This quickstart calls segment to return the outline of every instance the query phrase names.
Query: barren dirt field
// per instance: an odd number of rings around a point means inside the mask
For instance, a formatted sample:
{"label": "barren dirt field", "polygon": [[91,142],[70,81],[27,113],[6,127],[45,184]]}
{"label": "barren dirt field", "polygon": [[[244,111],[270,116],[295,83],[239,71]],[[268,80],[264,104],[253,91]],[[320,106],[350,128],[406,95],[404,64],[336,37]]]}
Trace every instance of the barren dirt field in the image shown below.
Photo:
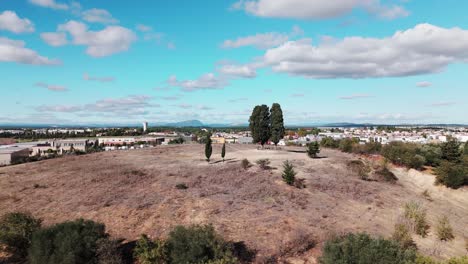
{"label": "barren dirt field", "polygon": [[[348,168],[347,162],[360,157],[331,150],[322,150],[320,159],[309,159],[302,148],[285,148],[281,150],[257,150],[255,146],[227,145],[226,163],[220,160],[220,146],[214,146],[212,160],[209,165],[204,159],[204,145],[182,145],[177,146],[160,146],[151,149],[98,153],[81,156],[73,156],[40,162],[0,168],[0,215],[12,211],[27,211],[43,219],[46,225],[82,217],[103,222],[112,236],[125,238],[129,241],[136,240],[142,232],[154,237],[165,236],[173,226],[201,223],[211,223],[220,234],[233,241],[244,241],[249,248],[257,250],[257,261],[272,255],[287,255],[292,263],[315,263],[315,257],[319,255],[321,243],[333,233],[364,231],[376,235],[390,236],[406,201],[419,201],[426,208],[431,228],[427,238],[413,237],[423,253],[443,258],[466,255],[465,240],[468,236],[468,189],[453,190],[433,185],[435,177],[412,170],[391,168],[399,179],[396,184],[363,180]],[[434,229],[437,218],[442,215],[448,215],[455,232],[455,240],[448,242],[437,242]],[[290,159],[298,173],[297,177],[304,178],[307,188],[299,189],[287,185],[281,181],[282,163]],[[306,252],[288,255],[284,248],[309,234],[320,243],[314,248]],[[241,168],[240,161],[245,158],[254,163],[258,158],[270,158],[272,170],[261,170],[256,164],[246,171]],[[181,191],[174,186],[184,182],[189,188]],[[421,193],[427,189],[432,201],[425,198]]]}

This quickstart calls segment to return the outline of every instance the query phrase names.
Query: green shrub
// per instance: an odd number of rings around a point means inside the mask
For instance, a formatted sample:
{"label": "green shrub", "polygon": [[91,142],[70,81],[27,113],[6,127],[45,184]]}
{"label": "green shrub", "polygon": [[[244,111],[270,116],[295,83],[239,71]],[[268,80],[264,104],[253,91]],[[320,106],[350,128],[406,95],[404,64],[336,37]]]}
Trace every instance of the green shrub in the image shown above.
{"label": "green shrub", "polygon": [[184,183],[180,183],[175,185],[176,189],[183,190],[189,189],[188,188],[188,186]]}
{"label": "green shrub", "polygon": [[7,251],[14,255],[18,257],[24,257],[27,255],[27,251],[31,243],[33,233],[40,229],[41,225],[41,219],[36,219],[29,214],[25,213],[14,212],[6,214],[0,218],[0,245],[4,245]]}
{"label": "green shrub", "polygon": [[105,239],[109,238],[105,231],[105,225],[87,220],[79,219],[79,220],[61,223],[38,231],[33,234],[31,245],[29,252],[29,259],[31,264],[41,264],[45,263],[52,264],[94,263],[97,263],[98,240]]}
{"label": "green shrub", "polygon": [[391,182],[391,183],[395,183],[398,179],[395,175],[395,174],[390,171],[387,167],[383,167],[375,172],[377,175],[382,177],[384,181]]}
{"label": "green shrub", "polygon": [[331,148],[335,148],[335,149],[339,147],[340,141],[338,140],[336,140],[331,137],[326,137],[321,140],[320,144],[322,147]]}
{"label": "green shrub", "polygon": [[366,234],[349,234],[331,239],[326,242],[323,249],[323,253],[320,259],[320,264],[346,264],[350,263],[367,264],[404,264],[414,262],[416,255],[415,251],[411,249],[403,249],[397,242],[380,238],[373,238]]}
{"label": "green shrub", "polygon": [[282,175],[283,181],[289,185],[294,185],[295,181],[295,177],[296,173],[292,164],[291,164],[288,160],[283,163],[283,170]]}
{"label": "green shrub", "polygon": [[348,138],[344,138],[346,139],[341,140],[339,144],[339,149],[343,152],[349,153],[353,152],[353,146],[355,143],[352,139]]}
{"label": "green shrub", "polygon": [[448,260],[446,264],[467,264],[468,262],[468,256],[465,256],[457,258],[452,258]]}
{"label": "green shrub", "polygon": [[436,184],[442,184],[450,188],[457,189],[468,183],[468,166],[464,163],[459,163],[443,161],[440,166],[435,169],[436,177]]}
{"label": "green shrub", "polygon": [[434,167],[439,166],[442,158],[442,153],[441,146],[437,144],[424,144],[421,148],[421,153],[420,153],[426,160],[426,164]]}
{"label": "green shrub", "polygon": [[457,140],[452,138],[453,139],[450,139],[446,142],[442,143],[441,147],[442,155],[442,159],[443,159],[450,162],[459,162],[461,158],[462,154],[460,147],[461,145]]}
{"label": "green shrub", "polygon": [[444,216],[439,219],[436,227],[436,231],[438,239],[442,241],[449,241],[454,239],[453,230],[447,217],[445,216]]}
{"label": "green shrub", "polygon": [[386,158],[392,162],[399,165],[403,165],[407,167],[417,169],[421,169],[425,165],[426,161],[425,157],[421,154],[421,150],[419,145],[412,143],[396,142],[392,142],[382,147],[381,154]]}
{"label": "green shrub", "polygon": [[200,226],[197,225],[189,227],[177,226],[174,230],[170,232],[167,242],[169,249],[169,255],[170,263],[176,264],[197,263],[214,263],[233,264],[238,262],[234,256],[232,250],[232,245],[226,241],[217,234],[212,226]]}
{"label": "green shrub", "polygon": [[149,239],[146,235],[142,235],[138,241],[137,240],[136,246],[134,250],[134,256],[138,261],[138,263],[143,264],[164,264],[168,263],[169,259],[169,249],[167,245],[164,241],[157,240],[153,241]]}
{"label": "green shrub", "polygon": [[312,142],[307,145],[307,155],[311,158],[317,158],[317,154],[320,153],[320,147],[318,142]]}
{"label": "green shrub", "polygon": [[269,159],[260,159],[256,161],[256,163],[261,169],[266,170],[270,168],[269,166],[271,162]]}
{"label": "green shrub", "polygon": [[418,154],[415,154],[410,160],[409,164],[406,164],[411,168],[418,170],[421,170],[426,163],[426,159],[422,156]]}

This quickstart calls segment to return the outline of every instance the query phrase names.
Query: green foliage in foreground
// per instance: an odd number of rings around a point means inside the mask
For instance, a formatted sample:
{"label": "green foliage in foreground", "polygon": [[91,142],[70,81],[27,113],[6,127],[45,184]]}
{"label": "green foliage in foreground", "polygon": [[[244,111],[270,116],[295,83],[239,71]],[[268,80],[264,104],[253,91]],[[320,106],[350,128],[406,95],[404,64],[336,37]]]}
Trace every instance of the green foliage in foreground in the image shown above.
{"label": "green foliage in foreground", "polygon": [[320,264],[347,264],[351,263],[366,264],[407,264],[414,263],[416,256],[416,251],[412,249],[405,249],[401,247],[399,243],[381,238],[373,238],[363,232],[359,234],[349,234],[342,236],[333,238],[325,243],[323,250],[323,254],[320,260]]}
{"label": "green foliage in foreground", "polygon": [[282,177],[284,182],[289,185],[293,185],[295,181],[296,172],[295,172],[292,164],[291,164],[288,160],[283,163],[283,170]]}
{"label": "green foliage in foreground", "polygon": [[308,144],[307,149],[307,155],[311,158],[316,158],[318,153],[320,152],[320,147],[318,142],[312,142]]}
{"label": "green foliage in foreground", "polygon": [[97,254],[99,245],[98,240],[105,239],[109,236],[105,233],[105,225],[88,220],[79,219],[79,220],[61,223],[38,231],[33,234],[31,245],[29,252],[29,259],[31,264],[43,264],[45,263],[52,264],[97,263]]}
{"label": "green foliage in foreground", "polygon": [[13,212],[15,213],[9,213],[0,218],[0,245],[4,245],[9,252],[14,255],[18,257],[24,257],[27,255],[27,251],[31,243],[33,233],[40,229],[41,225],[41,220],[35,218],[29,214],[25,213]]}

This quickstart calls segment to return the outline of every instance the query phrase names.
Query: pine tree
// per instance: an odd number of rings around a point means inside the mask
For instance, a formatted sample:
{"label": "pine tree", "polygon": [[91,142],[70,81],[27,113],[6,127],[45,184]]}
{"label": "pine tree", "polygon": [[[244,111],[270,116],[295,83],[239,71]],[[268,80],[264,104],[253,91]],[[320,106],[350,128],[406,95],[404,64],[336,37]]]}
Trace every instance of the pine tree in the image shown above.
{"label": "pine tree", "polygon": [[464,155],[468,155],[468,140],[465,144],[464,149]]}
{"label": "pine tree", "polygon": [[460,143],[455,139],[451,138],[447,142],[443,143],[441,147],[442,153],[442,159],[452,162],[459,162],[461,159]]}
{"label": "pine tree", "polygon": [[249,120],[249,125],[252,135],[254,142],[259,143],[263,146],[269,139],[271,135],[270,126],[270,112],[268,106],[264,105],[255,107]]}
{"label": "pine tree", "polygon": [[271,131],[271,141],[277,146],[278,142],[284,137],[285,133],[284,122],[282,110],[280,104],[276,103],[275,102],[272,106],[270,111],[271,115],[271,123],[270,127]]}
{"label": "pine tree", "polygon": [[309,143],[307,149],[307,153],[310,158],[316,158],[318,153],[320,152],[320,148],[318,142],[314,141],[316,142],[313,142]]}
{"label": "pine tree", "polygon": [[226,144],[224,143],[222,147],[221,156],[223,160],[224,163],[224,161],[226,150]]}
{"label": "pine tree", "polygon": [[211,135],[209,134],[208,133],[205,145],[205,155],[208,162],[210,161],[210,158],[212,154],[212,144]]}
{"label": "pine tree", "polygon": [[283,171],[282,175],[283,181],[289,185],[293,185],[295,181],[295,177],[296,173],[294,170],[293,166],[288,160],[283,163]]}

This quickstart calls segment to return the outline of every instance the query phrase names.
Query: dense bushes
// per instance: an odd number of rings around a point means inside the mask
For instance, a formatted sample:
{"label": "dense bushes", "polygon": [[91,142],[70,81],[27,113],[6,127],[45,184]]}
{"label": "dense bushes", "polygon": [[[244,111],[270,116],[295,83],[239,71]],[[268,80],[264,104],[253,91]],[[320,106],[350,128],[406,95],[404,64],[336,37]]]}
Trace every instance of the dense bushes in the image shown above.
{"label": "dense bushes", "polygon": [[97,253],[99,245],[98,242],[109,237],[105,232],[105,225],[87,220],[79,219],[79,220],[61,223],[38,231],[33,234],[29,254],[29,259],[31,264],[38,264],[47,263],[51,264],[84,263],[97,263]]}
{"label": "dense bushes", "polygon": [[460,163],[456,163],[445,161],[443,161],[440,166],[435,169],[436,177],[436,184],[442,184],[450,188],[456,189],[468,183],[468,166],[466,162]]}
{"label": "dense bushes", "polygon": [[323,254],[320,259],[320,263],[325,264],[346,264],[350,263],[369,264],[373,264],[377,263],[382,264],[397,264],[412,263],[416,257],[416,252],[412,249],[404,249],[399,243],[381,238],[373,238],[366,234],[349,234],[333,238],[326,242],[323,250]]}
{"label": "dense bushes", "polygon": [[164,241],[158,240],[153,241],[146,236],[147,235],[142,235],[138,241],[137,240],[136,246],[134,250],[134,255],[140,264],[164,264],[168,263],[169,259],[169,249],[167,245]]}
{"label": "dense bushes", "polygon": [[8,251],[12,254],[17,257],[24,257],[27,255],[27,251],[31,243],[33,233],[40,229],[41,225],[41,220],[36,219],[29,214],[25,213],[9,213],[0,218],[0,245],[4,245]]}

